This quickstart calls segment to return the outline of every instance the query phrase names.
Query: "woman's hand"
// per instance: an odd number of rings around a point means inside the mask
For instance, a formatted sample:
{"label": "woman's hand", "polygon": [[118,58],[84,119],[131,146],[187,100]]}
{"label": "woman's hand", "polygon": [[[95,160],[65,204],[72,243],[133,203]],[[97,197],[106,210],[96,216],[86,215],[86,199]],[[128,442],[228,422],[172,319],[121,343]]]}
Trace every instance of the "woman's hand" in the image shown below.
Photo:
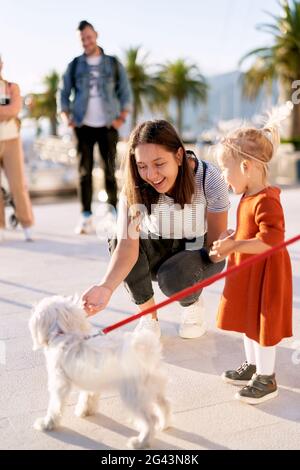
{"label": "woman's hand", "polygon": [[112,290],[108,287],[104,285],[95,285],[86,291],[82,296],[82,300],[84,309],[89,316],[94,315],[104,309],[107,305],[109,301],[112,294]]}

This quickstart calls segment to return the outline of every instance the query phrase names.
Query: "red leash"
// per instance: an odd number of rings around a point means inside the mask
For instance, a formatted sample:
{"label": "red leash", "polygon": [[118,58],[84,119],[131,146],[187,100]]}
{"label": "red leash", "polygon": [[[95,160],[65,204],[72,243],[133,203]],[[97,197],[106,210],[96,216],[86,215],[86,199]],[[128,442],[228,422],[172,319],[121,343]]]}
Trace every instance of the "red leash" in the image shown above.
{"label": "red leash", "polygon": [[251,265],[268,257],[274,253],[300,240],[300,234],[279,244],[260,254],[250,257],[237,266],[233,266],[221,273],[219,273],[209,278],[199,282],[190,287],[183,289],[169,298],[137,314],[131,316],[103,329],[101,333],[106,334],[145,315],[149,314],[156,310],[164,307],[169,304],[179,300],[193,293],[198,290],[208,286],[219,280],[224,278],[237,272],[244,268],[251,266]]}

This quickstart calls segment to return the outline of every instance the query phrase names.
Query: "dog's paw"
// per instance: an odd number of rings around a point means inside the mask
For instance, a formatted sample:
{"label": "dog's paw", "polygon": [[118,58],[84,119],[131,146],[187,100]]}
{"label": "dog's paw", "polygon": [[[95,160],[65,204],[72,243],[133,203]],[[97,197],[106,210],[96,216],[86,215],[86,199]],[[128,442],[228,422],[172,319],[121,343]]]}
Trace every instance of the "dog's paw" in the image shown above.
{"label": "dog's paw", "polygon": [[161,431],[165,431],[173,427],[174,425],[174,419],[172,415],[171,414],[164,418],[164,419],[161,424]]}
{"label": "dog's paw", "polygon": [[89,416],[92,414],[88,408],[89,407],[83,406],[80,404],[76,406],[75,409],[74,413],[76,417],[83,418]]}
{"label": "dog's paw", "polygon": [[43,418],[37,418],[33,425],[34,429],[38,430],[39,431],[50,431],[54,429],[55,425],[53,419],[45,417],[41,417]]}
{"label": "dog's paw", "polygon": [[140,443],[141,445],[140,439],[139,441],[138,437],[133,437],[129,439],[127,443],[127,447],[130,449],[139,449],[141,448]]}
{"label": "dog's paw", "polygon": [[143,439],[142,440],[137,436],[129,439],[127,443],[127,447],[130,449],[142,449],[149,448],[151,444]]}

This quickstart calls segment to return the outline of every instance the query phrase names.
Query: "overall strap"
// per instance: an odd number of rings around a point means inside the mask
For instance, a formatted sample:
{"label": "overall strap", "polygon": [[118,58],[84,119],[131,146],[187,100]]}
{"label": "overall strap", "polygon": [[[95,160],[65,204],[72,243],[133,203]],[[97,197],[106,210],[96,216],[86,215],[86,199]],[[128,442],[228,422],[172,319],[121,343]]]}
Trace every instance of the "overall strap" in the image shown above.
{"label": "overall strap", "polygon": [[196,174],[198,170],[199,164],[201,161],[203,173],[202,178],[202,182],[203,192],[206,199],[205,185],[206,181],[206,177],[208,166],[206,161],[198,159],[195,154],[192,150],[186,150],[186,153],[188,157],[193,159],[195,163],[194,174]]}
{"label": "overall strap", "polygon": [[205,185],[206,181],[207,168],[208,168],[207,162],[203,160],[200,161],[202,162],[203,174],[202,180],[203,192],[206,199]]}

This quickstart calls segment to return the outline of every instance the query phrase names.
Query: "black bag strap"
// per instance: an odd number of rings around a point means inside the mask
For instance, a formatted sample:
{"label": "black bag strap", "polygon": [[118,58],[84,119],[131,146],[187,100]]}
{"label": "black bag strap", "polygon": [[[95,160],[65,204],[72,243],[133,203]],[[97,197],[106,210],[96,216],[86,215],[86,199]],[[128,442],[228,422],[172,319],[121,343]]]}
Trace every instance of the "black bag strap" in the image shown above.
{"label": "black bag strap", "polygon": [[109,59],[111,67],[113,71],[113,75],[115,84],[115,92],[117,93],[119,85],[120,77],[119,67],[117,58],[114,56],[105,56]]}
{"label": "black bag strap", "polygon": [[119,84],[120,77],[118,61],[116,57],[114,56],[109,56],[111,57],[114,73],[115,86],[116,88]]}
{"label": "black bag strap", "polygon": [[75,78],[76,76],[76,71],[78,59],[78,57],[75,57],[71,63],[70,73],[71,81],[71,88],[75,88],[76,82]]}

